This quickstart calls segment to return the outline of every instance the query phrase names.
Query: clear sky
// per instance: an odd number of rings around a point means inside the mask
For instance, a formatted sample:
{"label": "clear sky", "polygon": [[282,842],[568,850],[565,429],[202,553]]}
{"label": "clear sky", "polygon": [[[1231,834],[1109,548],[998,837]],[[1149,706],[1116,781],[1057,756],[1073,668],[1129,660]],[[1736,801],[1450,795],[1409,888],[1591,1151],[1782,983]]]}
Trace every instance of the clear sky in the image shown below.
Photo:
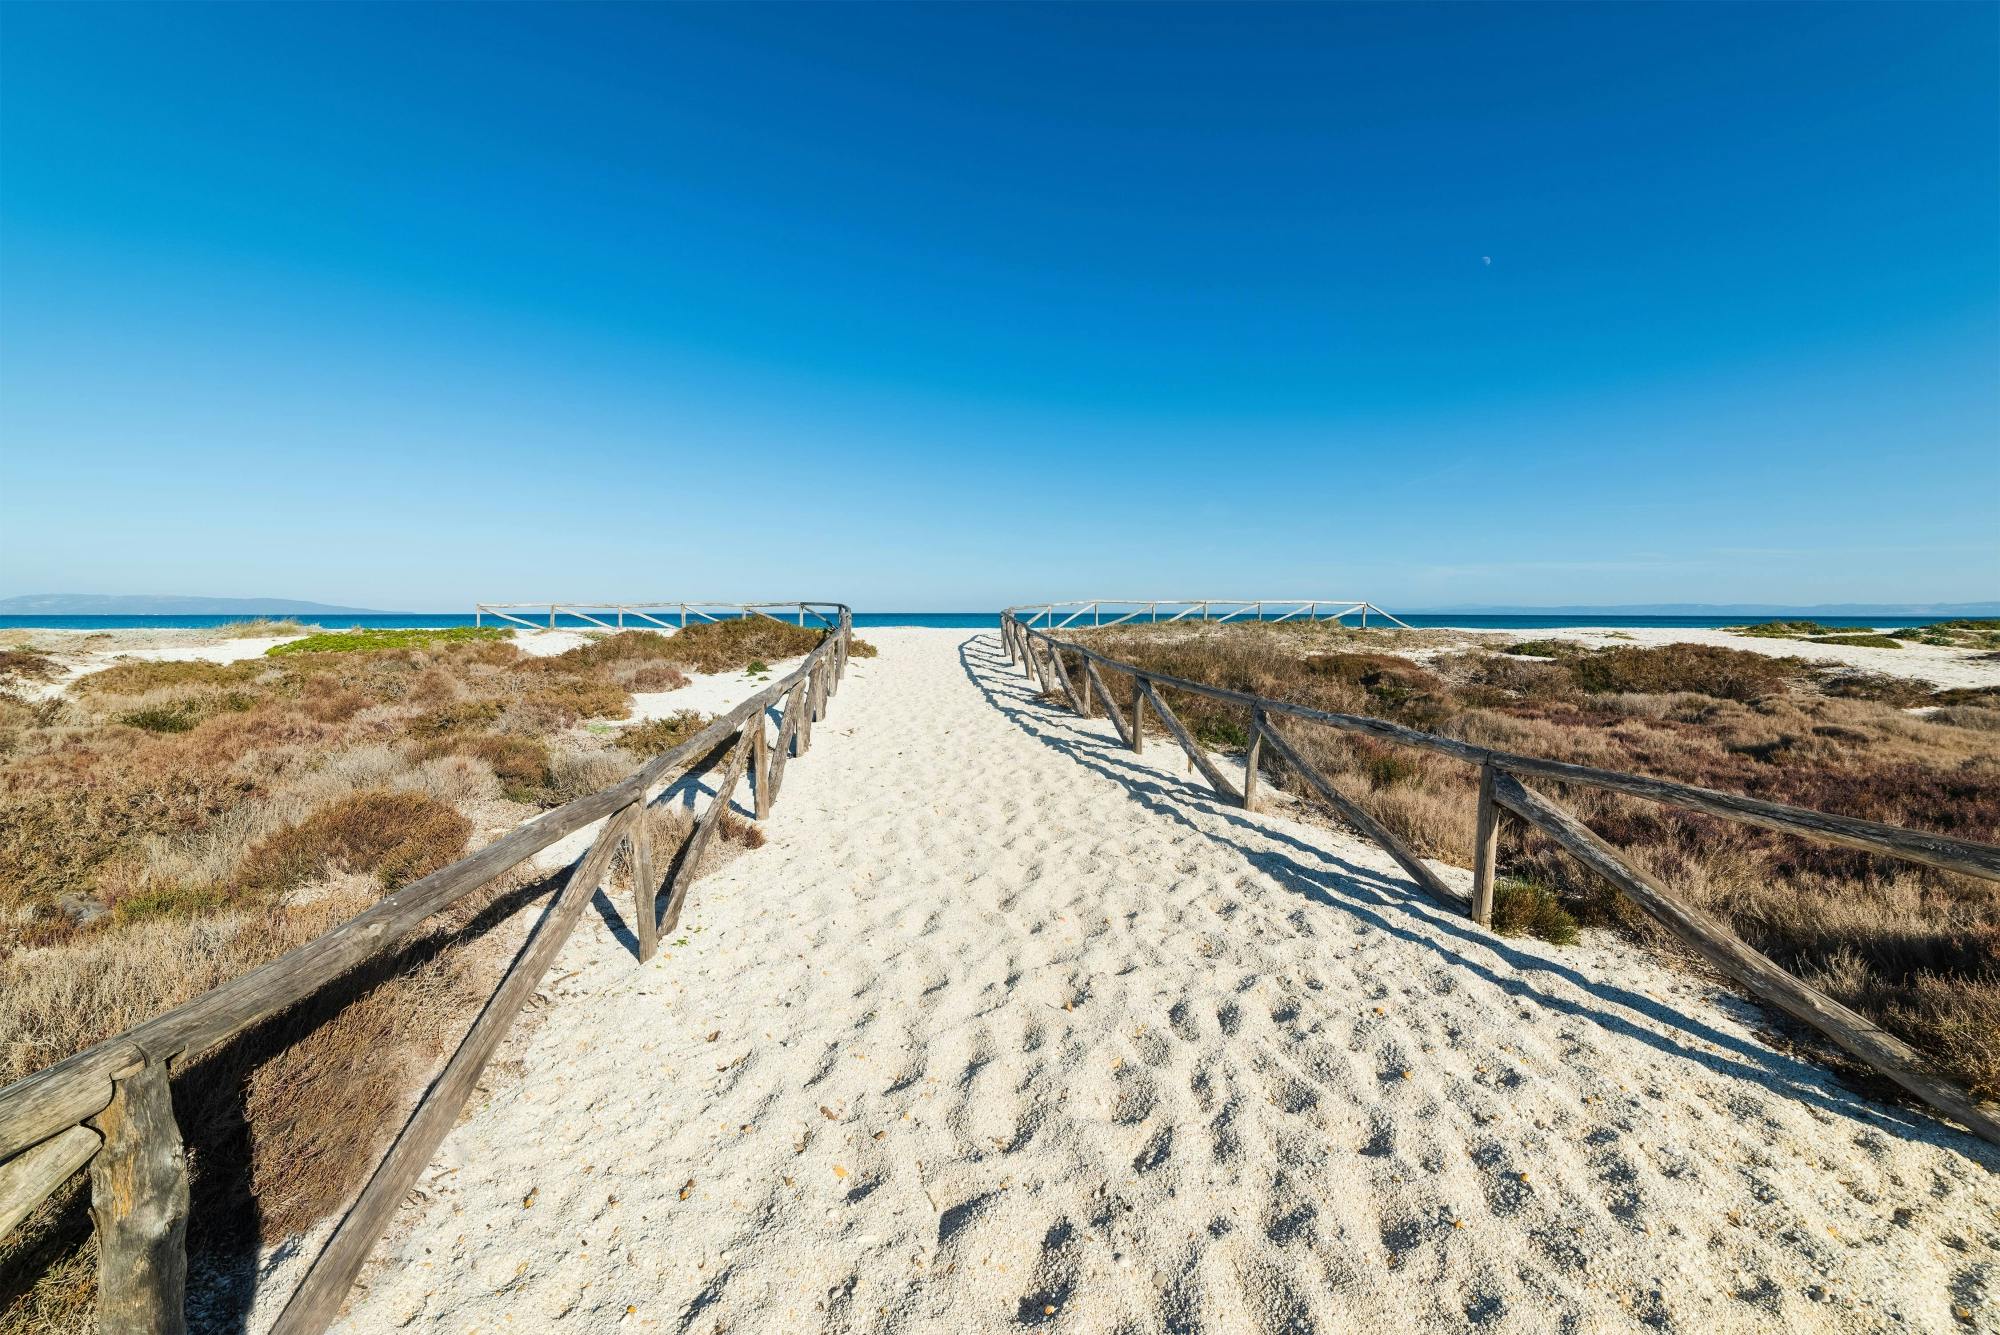
{"label": "clear sky", "polygon": [[0,6],[0,591],[277,595],[392,608],[461,609],[475,599],[802,596],[891,610],[966,609],[1073,595],[1368,597],[1393,609],[1462,603],[1967,600],[2000,597],[2000,18],[1994,5],[1166,7]]}

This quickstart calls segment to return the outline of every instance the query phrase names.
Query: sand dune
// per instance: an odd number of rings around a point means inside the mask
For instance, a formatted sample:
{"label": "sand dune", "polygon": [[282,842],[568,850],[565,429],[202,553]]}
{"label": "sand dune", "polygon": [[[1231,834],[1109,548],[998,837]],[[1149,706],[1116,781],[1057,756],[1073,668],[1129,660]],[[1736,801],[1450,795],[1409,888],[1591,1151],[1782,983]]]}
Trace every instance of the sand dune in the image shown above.
{"label": "sand dune", "polygon": [[[791,770],[765,845],[699,884],[680,935],[644,968],[609,906],[566,949],[544,1007],[522,1026],[357,1289],[342,1330],[969,1331],[1038,1324],[1065,1331],[1623,1330],[1946,1330],[1988,1320],[2000,1261],[1993,1150],[1916,1114],[1870,1102],[1756,1036],[1769,1021],[1745,1004],[1597,933],[1570,949],[1494,938],[1421,899],[1380,852],[1321,826],[1225,808],[1204,797],[1163,742],[1135,759],[1108,730],[1034,703],[987,631],[870,630],[882,657],[856,661],[809,758]],[[260,1304],[259,1325],[283,1302],[275,1279]]]}

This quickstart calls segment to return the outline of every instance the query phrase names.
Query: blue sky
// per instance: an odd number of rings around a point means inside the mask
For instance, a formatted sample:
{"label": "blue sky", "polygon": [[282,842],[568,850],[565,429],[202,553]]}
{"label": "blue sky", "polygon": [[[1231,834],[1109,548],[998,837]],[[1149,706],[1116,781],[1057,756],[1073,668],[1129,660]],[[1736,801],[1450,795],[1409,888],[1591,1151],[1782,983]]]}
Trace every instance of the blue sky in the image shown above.
{"label": "blue sky", "polygon": [[1392,608],[1468,603],[1971,600],[2000,593],[2000,10],[1992,6],[909,7],[11,6],[0,12],[0,591],[263,594],[395,608],[460,609],[476,599],[800,596],[916,611],[1080,595],[1365,596]]}

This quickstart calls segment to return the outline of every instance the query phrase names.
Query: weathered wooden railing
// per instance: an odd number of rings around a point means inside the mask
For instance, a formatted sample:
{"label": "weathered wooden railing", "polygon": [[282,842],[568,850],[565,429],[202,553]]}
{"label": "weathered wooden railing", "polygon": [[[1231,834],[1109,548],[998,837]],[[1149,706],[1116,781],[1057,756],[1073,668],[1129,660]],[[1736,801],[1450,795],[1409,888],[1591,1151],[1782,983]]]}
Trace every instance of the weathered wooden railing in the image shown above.
{"label": "weathered wooden railing", "polygon": [[[845,604],[795,604],[825,622],[829,631],[798,667],[616,785],[543,814],[470,856],[414,882],[319,938],[166,1013],[0,1090],[0,1238],[87,1163],[99,1258],[98,1329],[106,1332],[183,1332],[189,1195],[185,1153],[173,1113],[169,1077],[244,1028],[299,1003],[356,966],[387,953],[426,920],[573,833],[603,822],[453,1054],[422,1098],[272,1327],[273,1335],[311,1335],[326,1328],[397,1206],[454,1122],[477,1079],[609,872],[619,847],[628,847],[640,958],[651,959],[663,933],[673,931],[702,855],[747,768],[752,776],[756,817],[768,816],[789,758],[808,749],[812,725],[845,673],[853,628]],[[719,754],[728,748],[715,794],[660,884],[643,814],[653,797]],[[767,710],[783,700],[775,743],[767,735]]]}
{"label": "weathered wooden railing", "polygon": [[[1610,847],[1558,802],[1524,786],[1524,776],[1592,787],[1991,880],[2000,880],[2000,847],[1642,776],[1513,754],[1363,716],[1333,713],[1186,680],[1125,663],[1031,625],[1028,618],[1048,619],[1050,604],[1031,604],[1002,613],[1002,638],[1009,655],[1046,693],[1058,694],[1086,718],[1101,701],[1121,740],[1136,752],[1144,747],[1144,713],[1150,708],[1218,794],[1249,809],[1254,806],[1262,756],[1267,746],[1349,824],[1385,849],[1426,892],[1491,927],[1500,819],[1509,812],[1540,830],[1757,997],[1824,1033],[1853,1057],[1989,1141],[2000,1145],[2000,1109],[1927,1072],[1918,1053],[1877,1024],[1800,980],[1738,937],[1723,921],[1674,897],[1655,877]],[[1473,893],[1468,903],[1407,845],[1312,767],[1273,724],[1280,715],[1450,757],[1479,766]],[[1245,712],[1249,740],[1242,787],[1238,789],[1160,697],[1165,686],[1237,706]],[[1106,687],[1099,667],[1131,676],[1128,720]],[[1079,664],[1072,676],[1064,656]]]}
{"label": "weathered wooden railing", "polygon": [[[508,603],[475,603],[475,626],[483,625],[487,617],[533,629],[558,629],[563,617],[571,623],[605,629],[626,629],[628,616],[635,622],[661,628],[685,628],[691,621],[708,622],[754,616],[783,621],[777,610],[795,614],[796,624],[805,626],[809,616],[830,630],[837,622],[827,611],[835,605],[809,602],[681,602],[590,603],[586,602]],[[537,614],[532,619],[521,614],[531,609]]]}
{"label": "weathered wooden railing", "polygon": [[1106,628],[1145,618],[1149,622],[1193,620],[1220,623],[1242,618],[1275,623],[1301,618],[1311,621],[1329,620],[1345,626],[1347,616],[1358,616],[1360,626],[1366,628],[1371,614],[1398,627],[1409,628],[1406,623],[1366,600],[1284,599],[1170,599],[1166,600],[1096,599],[1032,604],[1009,609],[1006,615],[1043,630],[1063,629],[1089,616],[1092,628]]}

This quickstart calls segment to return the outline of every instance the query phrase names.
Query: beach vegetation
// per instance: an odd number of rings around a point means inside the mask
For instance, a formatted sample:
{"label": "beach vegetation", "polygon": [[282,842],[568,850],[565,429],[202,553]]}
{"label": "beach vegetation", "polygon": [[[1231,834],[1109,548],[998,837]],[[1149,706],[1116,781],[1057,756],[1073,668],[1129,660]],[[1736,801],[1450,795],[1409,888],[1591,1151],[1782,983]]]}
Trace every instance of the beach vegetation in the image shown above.
{"label": "beach vegetation", "polygon": [[1807,642],[1821,644],[1898,649],[1903,647],[1902,641],[1888,635],[1873,633],[1840,633],[1813,637]]}
{"label": "beach vegetation", "polygon": [[620,730],[615,739],[615,744],[627,753],[649,760],[672,750],[697,735],[713,721],[712,716],[691,710],[681,710],[667,717],[636,724]]}
{"label": "beach vegetation", "polygon": [[1537,880],[1503,876],[1494,883],[1493,927],[1499,934],[1511,936],[1528,935],[1559,945],[1573,944],[1578,938],[1579,925],[1555,890]]}
{"label": "beach vegetation", "polygon": [[362,628],[309,635],[274,646],[266,651],[267,656],[274,657],[309,654],[370,653],[399,650],[429,650],[443,645],[510,640],[514,633],[512,629],[486,626],[438,628]]}
{"label": "beach vegetation", "polygon": [[[1532,656],[1465,648],[1391,666],[1282,626],[1235,624],[1073,630],[1072,638],[1147,670],[1333,712],[1372,716],[1505,751],[1659,777],[1839,814],[2000,843],[2000,748],[1994,744],[2000,689],[1953,688],[1793,659],[1701,645],[1623,646]],[[1688,902],[1717,916],[1777,962],[1898,1034],[1941,1072],[1986,1097],[2000,1096],[2000,900],[1988,883],[1577,786],[1561,795],[1586,823]],[[1426,856],[1466,866],[1474,838],[1476,766],[1329,728],[1292,725],[1286,737],[1339,790]],[[1682,958],[1663,931],[1538,833],[1511,819],[1502,823],[1501,868],[1506,877],[1529,886],[1505,912],[1532,920],[1549,898],[1577,924],[1612,928]],[[1196,736],[1242,719],[1242,707],[1170,690],[1172,707]],[[1266,781],[1313,805],[1313,790],[1265,750]],[[1108,690],[1124,700],[1130,677],[1104,669]]]}

